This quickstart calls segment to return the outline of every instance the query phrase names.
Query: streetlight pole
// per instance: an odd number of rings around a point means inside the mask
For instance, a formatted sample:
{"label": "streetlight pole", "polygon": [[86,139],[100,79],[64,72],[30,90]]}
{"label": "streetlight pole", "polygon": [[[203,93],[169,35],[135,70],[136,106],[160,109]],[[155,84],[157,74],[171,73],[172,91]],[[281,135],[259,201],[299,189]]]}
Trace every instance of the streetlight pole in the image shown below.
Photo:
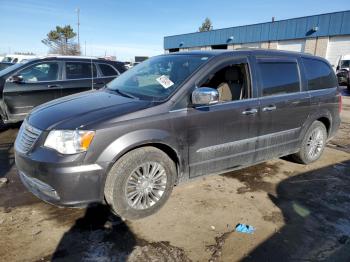
{"label": "streetlight pole", "polygon": [[78,44],[80,48],[80,8],[77,8],[76,10],[77,14],[77,18],[78,22],[77,21],[78,31]]}

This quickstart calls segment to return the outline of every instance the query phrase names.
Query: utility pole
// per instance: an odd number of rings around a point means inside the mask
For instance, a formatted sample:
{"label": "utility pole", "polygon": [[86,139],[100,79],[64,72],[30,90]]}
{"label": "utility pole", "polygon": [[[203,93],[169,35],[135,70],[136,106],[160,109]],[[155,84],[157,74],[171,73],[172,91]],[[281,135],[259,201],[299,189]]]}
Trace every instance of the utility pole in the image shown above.
{"label": "utility pole", "polygon": [[86,40],[85,42],[85,57],[86,55]]}
{"label": "utility pole", "polygon": [[77,21],[78,31],[78,44],[80,48],[80,8],[78,8],[76,9],[77,15],[77,20],[78,22]]}

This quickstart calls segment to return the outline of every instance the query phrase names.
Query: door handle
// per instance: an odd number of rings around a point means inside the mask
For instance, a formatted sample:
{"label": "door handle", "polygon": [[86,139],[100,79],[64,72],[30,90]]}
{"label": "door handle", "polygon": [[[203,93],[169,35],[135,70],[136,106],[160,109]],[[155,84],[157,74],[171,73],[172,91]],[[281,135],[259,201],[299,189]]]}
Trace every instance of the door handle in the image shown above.
{"label": "door handle", "polygon": [[57,84],[51,84],[53,85],[49,85],[46,87],[51,88],[59,88],[62,86]]}
{"label": "door handle", "polygon": [[105,83],[103,82],[95,82],[92,84],[96,85],[100,85]]}
{"label": "door handle", "polygon": [[258,111],[258,110],[254,108],[252,109],[248,109],[242,112],[243,115],[252,115],[257,113]]}
{"label": "door handle", "polygon": [[274,105],[270,105],[266,107],[264,107],[262,108],[262,112],[267,112],[271,111],[276,110],[276,106]]}

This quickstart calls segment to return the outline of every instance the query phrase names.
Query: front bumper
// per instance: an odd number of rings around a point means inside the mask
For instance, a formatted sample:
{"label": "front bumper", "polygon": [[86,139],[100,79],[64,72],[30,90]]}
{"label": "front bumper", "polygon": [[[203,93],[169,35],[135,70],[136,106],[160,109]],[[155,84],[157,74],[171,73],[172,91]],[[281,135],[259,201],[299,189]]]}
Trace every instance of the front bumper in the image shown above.
{"label": "front bumper", "polygon": [[79,207],[84,207],[91,203],[103,202],[103,188],[106,171],[105,165],[97,164],[83,165],[77,161],[78,162],[60,163],[44,162],[35,160],[35,156],[29,156],[15,151],[15,158],[17,169],[22,182],[28,190],[43,201],[60,206]]}

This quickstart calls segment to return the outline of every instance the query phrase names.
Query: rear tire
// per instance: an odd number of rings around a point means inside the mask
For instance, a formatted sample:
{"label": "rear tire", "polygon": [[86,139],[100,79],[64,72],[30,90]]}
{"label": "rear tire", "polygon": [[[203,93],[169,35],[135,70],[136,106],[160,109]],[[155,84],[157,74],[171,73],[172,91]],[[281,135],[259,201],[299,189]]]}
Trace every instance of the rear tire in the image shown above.
{"label": "rear tire", "polygon": [[309,164],[318,160],[321,156],[324,150],[326,144],[327,136],[327,130],[324,124],[319,121],[314,121],[306,133],[302,143],[300,151],[297,153],[292,155],[292,159],[296,162],[303,164]]}
{"label": "rear tire", "polygon": [[120,158],[112,167],[107,177],[104,191],[107,202],[115,213],[125,219],[133,220],[145,217],[155,213],[163,206],[171,194],[174,184],[176,176],[176,167],[174,162],[162,151],[153,147],[143,147],[131,151]]}

